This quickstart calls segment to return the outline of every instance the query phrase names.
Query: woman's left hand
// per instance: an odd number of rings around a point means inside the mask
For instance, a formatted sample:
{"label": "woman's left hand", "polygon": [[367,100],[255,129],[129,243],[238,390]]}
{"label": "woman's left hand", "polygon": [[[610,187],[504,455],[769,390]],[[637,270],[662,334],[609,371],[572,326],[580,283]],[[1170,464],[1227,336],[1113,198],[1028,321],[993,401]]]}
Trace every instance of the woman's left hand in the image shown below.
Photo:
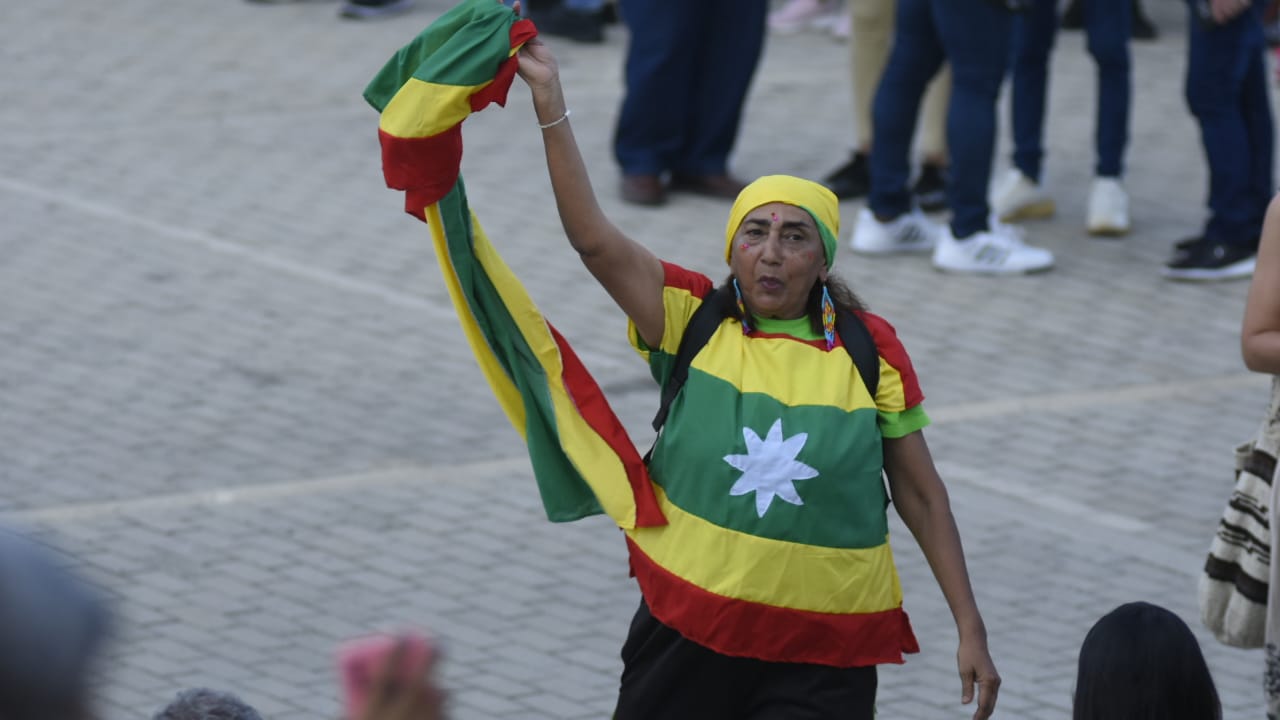
{"label": "woman's left hand", "polygon": [[962,639],[957,654],[957,662],[962,684],[962,704],[969,704],[974,698],[974,686],[977,685],[977,706],[973,716],[974,720],[984,720],[992,715],[996,702],[1001,681],[988,650],[985,639]]}

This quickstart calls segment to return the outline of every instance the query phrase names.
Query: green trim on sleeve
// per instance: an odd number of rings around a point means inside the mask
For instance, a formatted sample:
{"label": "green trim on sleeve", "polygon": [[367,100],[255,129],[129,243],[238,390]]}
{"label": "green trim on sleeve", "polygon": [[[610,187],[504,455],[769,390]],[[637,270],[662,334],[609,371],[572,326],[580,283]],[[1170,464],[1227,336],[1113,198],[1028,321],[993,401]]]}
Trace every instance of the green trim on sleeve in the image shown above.
{"label": "green trim on sleeve", "polygon": [[925,427],[931,423],[921,404],[899,412],[878,411],[878,421],[882,436],[886,438],[900,438]]}

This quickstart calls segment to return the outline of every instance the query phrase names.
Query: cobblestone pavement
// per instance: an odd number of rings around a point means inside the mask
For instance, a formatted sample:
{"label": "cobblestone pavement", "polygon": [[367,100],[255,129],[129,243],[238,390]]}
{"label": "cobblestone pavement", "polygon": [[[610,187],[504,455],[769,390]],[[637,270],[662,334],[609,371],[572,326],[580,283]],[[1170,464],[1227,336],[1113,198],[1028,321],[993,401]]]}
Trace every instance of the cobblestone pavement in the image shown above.
{"label": "cobblestone pavement", "polygon": [[[183,686],[234,689],[274,720],[335,717],[339,711],[332,651],[344,637],[416,624],[447,640],[446,676],[458,720],[608,717],[620,668],[618,650],[637,597],[618,532],[599,519],[557,526],[542,519],[524,453],[462,343],[425,231],[381,182],[374,116],[359,93],[380,64],[447,5],[431,0],[394,22],[339,22],[334,5],[51,0],[0,5],[0,288],[0,522],[26,527],[112,593],[123,619],[104,678],[105,720],[146,717]],[[1229,488],[1233,445],[1249,436],[1265,406],[1267,381],[1242,369],[1237,336],[1246,284],[1173,285],[1157,275],[1172,242],[1198,230],[1206,184],[1197,133],[1180,97],[1185,44],[1179,3],[1149,3],[1163,35],[1135,48],[1136,99],[1128,173],[1136,230],[1127,240],[1088,240],[1082,228],[1091,154],[1093,71],[1078,34],[1063,34],[1054,63],[1047,180],[1059,202],[1058,218],[1027,227],[1031,239],[1056,251],[1060,267],[1042,276],[1002,280],[936,275],[923,258],[872,260],[842,251],[836,268],[898,329],[915,361],[936,423],[927,433],[950,489],[1004,684],[998,718],[1067,718],[1078,646],[1093,620],[1119,603],[1142,598],[1171,606],[1199,633],[1231,719],[1261,717],[1260,654],[1221,647],[1198,626],[1195,576]],[[491,109],[467,121],[464,167],[475,211],[538,302],[579,349],[641,445],[657,398],[644,366],[625,345],[622,319],[567,250],[550,197],[527,93],[517,84],[506,110]],[[819,35],[772,36],[753,91],[734,166],[742,174],[823,175],[849,151],[847,48]],[[664,257],[717,274],[725,203],[679,196],[662,212],[620,205],[609,145],[626,31],[616,27],[599,48],[556,43],[575,124],[607,212]],[[951,618],[913,542],[897,523],[894,544],[923,653],[881,672],[880,711],[887,719],[961,718]]]}

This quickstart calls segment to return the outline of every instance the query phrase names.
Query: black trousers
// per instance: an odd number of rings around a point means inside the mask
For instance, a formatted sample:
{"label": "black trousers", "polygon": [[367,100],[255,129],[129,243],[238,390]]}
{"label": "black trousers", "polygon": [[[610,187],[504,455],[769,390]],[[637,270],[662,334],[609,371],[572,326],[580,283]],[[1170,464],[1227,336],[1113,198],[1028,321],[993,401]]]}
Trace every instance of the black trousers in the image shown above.
{"label": "black trousers", "polygon": [[779,663],[722,655],[688,640],[653,617],[642,600],[622,650],[624,665],[615,720],[873,720],[878,676],[875,667],[841,668],[799,663]]}

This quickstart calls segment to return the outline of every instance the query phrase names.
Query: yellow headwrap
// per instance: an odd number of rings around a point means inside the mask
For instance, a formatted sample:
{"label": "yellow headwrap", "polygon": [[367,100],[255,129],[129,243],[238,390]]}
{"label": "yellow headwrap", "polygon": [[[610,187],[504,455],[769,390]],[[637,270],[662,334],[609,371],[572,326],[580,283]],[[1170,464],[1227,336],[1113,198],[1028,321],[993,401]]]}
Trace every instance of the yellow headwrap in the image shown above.
{"label": "yellow headwrap", "polygon": [[833,264],[837,247],[836,240],[839,230],[839,211],[837,198],[829,189],[813,181],[786,175],[762,176],[748,185],[740,192],[730,212],[726,230],[725,258],[727,262],[731,258],[733,238],[746,215],[756,208],[769,203],[780,202],[798,207],[806,211],[814,220],[818,228],[823,242],[826,264],[829,270]]}

